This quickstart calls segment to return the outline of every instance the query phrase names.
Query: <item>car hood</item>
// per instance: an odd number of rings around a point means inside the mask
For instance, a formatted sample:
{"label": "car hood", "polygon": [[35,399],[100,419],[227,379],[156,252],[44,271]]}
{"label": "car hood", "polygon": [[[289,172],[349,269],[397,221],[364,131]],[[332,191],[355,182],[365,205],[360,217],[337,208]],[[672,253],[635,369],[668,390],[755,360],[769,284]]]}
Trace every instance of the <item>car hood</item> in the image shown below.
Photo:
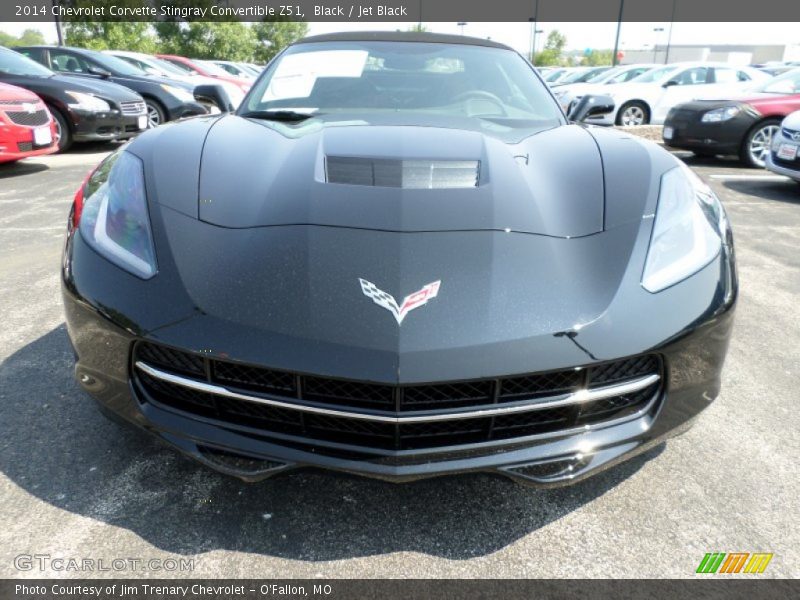
{"label": "car hood", "polygon": [[782,126],[794,130],[800,130],[800,109],[788,115],[782,122]]}
{"label": "car hood", "polygon": [[[164,125],[137,138],[127,150],[143,159],[159,270],[148,293],[170,297],[169,309],[152,315],[137,301],[123,308],[130,318],[165,344],[207,349],[235,360],[330,375],[379,381],[412,382],[530,371],[532,363],[542,370],[637,352],[656,342],[643,330],[630,337],[636,348],[609,345],[611,324],[630,321],[630,305],[619,296],[651,297],[639,284],[654,211],[660,174],[678,161],[656,146],[613,131],[564,125],[511,145],[477,132],[439,128],[324,126],[290,139],[257,122],[234,117],[203,117],[175,125]],[[348,150],[359,156],[478,158],[489,174],[476,189],[412,190],[325,183],[321,155]],[[438,295],[408,314],[400,325],[387,307],[389,295],[400,306],[406,297],[438,281]],[[608,208],[603,212],[603,189],[608,189]],[[597,233],[568,238],[569,231]],[[219,202],[227,210],[205,211]]]}
{"label": "car hood", "polygon": [[0,83],[0,101],[23,102],[28,103],[40,101],[39,97],[35,94],[28,90],[20,87],[2,83]]}
{"label": "car hood", "polygon": [[480,132],[439,127],[401,126],[366,126],[362,124],[341,123],[324,125],[314,118],[295,128],[230,115],[217,121],[206,136],[199,167],[197,216],[203,221],[224,227],[241,228],[305,224],[403,232],[422,231],[508,230],[562,237],[579,237],[602,231],[604,200],[602,161],[596,144],[585,128],[566,126],[543,131],[512,145]]}
{"label": "car hood", "polygon": [[62,85],[65,90],[89,93],[105,97],[118,102],[137,101],[141,101],[141,96],[137,93],[125,87],[112,82],[89,79],[81,76],[61,75],[56,75],[46,80],[52,82],[56,82]]}

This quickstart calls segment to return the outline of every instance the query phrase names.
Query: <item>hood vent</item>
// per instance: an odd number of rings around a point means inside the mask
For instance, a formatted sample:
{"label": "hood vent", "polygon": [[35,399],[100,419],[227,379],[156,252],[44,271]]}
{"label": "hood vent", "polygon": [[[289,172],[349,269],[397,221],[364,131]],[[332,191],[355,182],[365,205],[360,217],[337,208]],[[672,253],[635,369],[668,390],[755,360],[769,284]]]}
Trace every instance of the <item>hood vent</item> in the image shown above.
{"label": "hood vent", "polygon": [[422,160],[408,160],[331,156],[326,156],[326,182],[331,183],[383,187],[414,189],[472,188],[478,185],[480,161]]}

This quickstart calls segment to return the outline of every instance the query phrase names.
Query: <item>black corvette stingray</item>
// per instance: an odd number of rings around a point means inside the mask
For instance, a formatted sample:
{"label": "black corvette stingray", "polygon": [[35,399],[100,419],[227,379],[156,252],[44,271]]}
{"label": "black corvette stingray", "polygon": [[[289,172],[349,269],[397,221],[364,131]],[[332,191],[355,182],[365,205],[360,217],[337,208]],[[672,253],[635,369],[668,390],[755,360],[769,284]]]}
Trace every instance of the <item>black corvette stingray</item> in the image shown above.
{"label": "black corvette stingray", "polygon": [[63,260],[63,291],[78,380],[108,414],[141,426],[193,458],[250,481],[309,465],[398,481],[462,471],[488,471],[540,486],[574,481],[642,451],[685,428],[718,395],[737,291],[731,232],[723,208],[709,188],[667,151],[616,131],[570,123],[530,64],[503,44],[460,37],[397,33],[320,35],[292,45],[270,63],[235,114],[197,118],[151,130],[104,160],[76,194]]}

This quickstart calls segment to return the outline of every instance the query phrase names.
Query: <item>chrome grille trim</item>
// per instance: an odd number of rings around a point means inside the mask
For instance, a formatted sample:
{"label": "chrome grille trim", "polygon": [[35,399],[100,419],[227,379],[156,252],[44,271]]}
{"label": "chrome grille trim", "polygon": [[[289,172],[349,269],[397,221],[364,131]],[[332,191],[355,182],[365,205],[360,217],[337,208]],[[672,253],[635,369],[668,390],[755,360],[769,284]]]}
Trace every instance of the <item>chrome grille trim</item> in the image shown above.
{"label": "chrome grille trim", "polygon": [[283,401],[233,391],[225,387],[199,381],[160,370],[138,360],[134,366],[152,377],[197,391],[275,407],[322,415],[393,424],[403,424],[446,421],[513,414],[571,405],[576,405],[640,391],[658,382],[661,377],[657,374],[651,374],[621,383],[554,396],[500,406],[492,405],[486,408],[452,409],[430,411],[410,411],[398,417],[382,411],[352,411]]}
{"label": "chrome grille trim", "polygon": [[136,116],[146,114],[146,106],[144,101],[134,101],[132,102],[124,102],[120,104],[122,114],[132,116]]}

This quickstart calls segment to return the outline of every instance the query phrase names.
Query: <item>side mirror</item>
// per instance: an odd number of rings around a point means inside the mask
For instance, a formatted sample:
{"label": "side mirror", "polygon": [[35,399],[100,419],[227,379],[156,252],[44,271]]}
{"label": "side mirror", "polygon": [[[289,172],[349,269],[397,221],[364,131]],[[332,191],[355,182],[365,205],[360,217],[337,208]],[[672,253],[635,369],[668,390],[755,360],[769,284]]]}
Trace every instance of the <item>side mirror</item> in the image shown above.
{"label": "side mirror", "polygon": [[89,67],[87,71],[89,74],[97,76],[107,80],[110,76],[111,78],[111,73],[104,69],[97,67]]}
{"label": "side mirror", "polygon": [[669,80],[662,85],[663,88],[666,88],[678,85],[678,82],[674,80]]}
{"label": "side mirror", "polygon": [[568,115],[569,120],[575,122],[583,122],[587,117],[607,114],[613,111],[615,107],[614,101],[610,96],[602,95],[584,95],[574,106],[570,111]]}
{"label": "side mirror", "polygon": [[194,95],[197,100],[205,100],[216,105],[222,113],[231,113],[234,109],[232,103],[225,89],[221,85],[206,84],[196,86],[194,90]]}

